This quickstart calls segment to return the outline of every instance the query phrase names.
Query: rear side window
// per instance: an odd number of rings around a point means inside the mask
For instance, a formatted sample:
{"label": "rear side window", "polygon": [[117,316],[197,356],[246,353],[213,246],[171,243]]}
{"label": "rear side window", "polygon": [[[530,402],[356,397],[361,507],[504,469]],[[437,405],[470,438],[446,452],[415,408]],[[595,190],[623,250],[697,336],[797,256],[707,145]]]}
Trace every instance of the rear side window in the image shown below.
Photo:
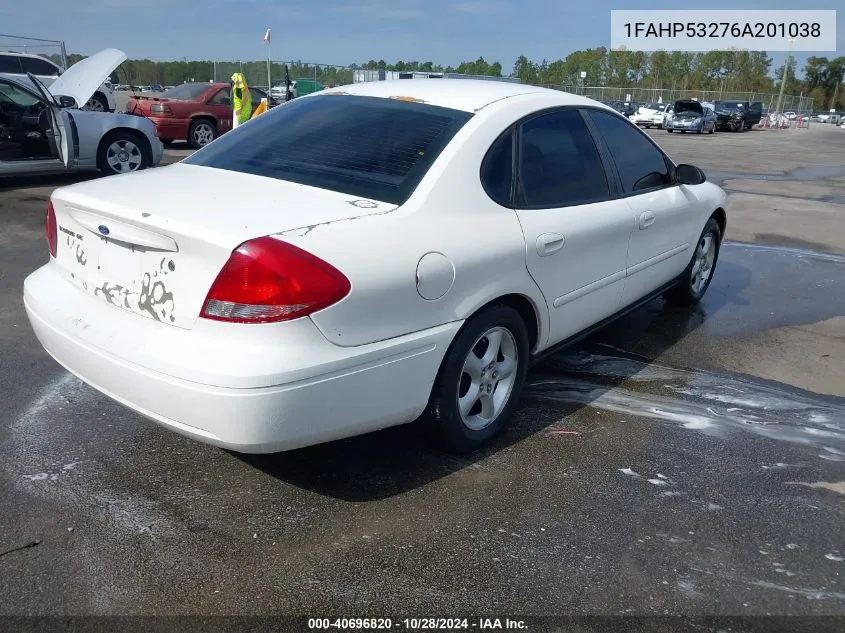
{"label": "rear side window", "polygon": [[510,206],[512,199],[513,161],[513,130],[510,130],[497,139],[488,151],[482,163],[481,172],[481,179],[482,185],[489,197],[502,206]]}
{"label": "rear side window", "polygon": [[402,204],[407,200],[442,150],[472,115],[462,111],[393,99],[344,95],[320,94],[316,96],[291,101],[268,112],[234,132],[221,137],[184,161],[190,164],[253,174],[283,180],[394,204]]}
{"label": "rear side window", "polygon": [[562,110],[534,117],[522,124],[520,150],[520,177],[523,199],[521,206],[540,208],[564,207],[600,201],[610,198],[610,192],[603,164],[591,135],[579,112],[575,110]]}
{"label": "rear side window", "polygon": [[59,73],[58,69],[52,64],[46,60],[35,58],[23,57],[21,58],[21,63],[24,73],[30,73],[38,76],[57,77]]}
{"label": "rear side window", "polygon": [[618,170],[624,193],[634,193],[661,187],[671,183],[671,178],[665,158],[644,133],[627,121],[616,115],[592,109],[590,115],[609,149]]}
{"label": "rear side window", "polygon": [[0,54],[0,73],[21,74],[22,70],[20,63],[20,58],[17,56]]}

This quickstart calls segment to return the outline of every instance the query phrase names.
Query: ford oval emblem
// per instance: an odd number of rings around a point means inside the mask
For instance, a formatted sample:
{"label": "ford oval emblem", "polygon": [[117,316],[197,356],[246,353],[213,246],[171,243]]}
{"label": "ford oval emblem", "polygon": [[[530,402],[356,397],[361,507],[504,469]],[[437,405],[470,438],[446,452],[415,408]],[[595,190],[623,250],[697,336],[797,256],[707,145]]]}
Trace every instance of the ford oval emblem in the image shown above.
{"label": "ford oval emblem", "polygon": [[103,225],[99,225],[98,230],[101,234],[105,236],[109,235],[110,232],[107,226]]}

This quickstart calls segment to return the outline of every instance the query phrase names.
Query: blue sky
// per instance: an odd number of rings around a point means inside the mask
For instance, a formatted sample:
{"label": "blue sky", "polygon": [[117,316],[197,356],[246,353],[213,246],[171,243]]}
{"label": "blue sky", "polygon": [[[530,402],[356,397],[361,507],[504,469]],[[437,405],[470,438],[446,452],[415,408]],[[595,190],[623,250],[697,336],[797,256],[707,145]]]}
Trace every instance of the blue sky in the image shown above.
{"label": "blue sky", "polygon": [[[273,29],[272,56],[275,61],[297,59],[328,64],[348,64],[372,59],[433,61],[447,66],[482,56],[489,61],[500,61],[507,73],[521,53],[535,60],[562,58],[574,50],[610,44],[610,10],[622,8],[664,9],[692,9],[695,4],[656,0],[628,5],[607,0],[347,0],[288,0],[261,2],[254,0],[90,0],[80,4],[66,0],[38,0],[34,2],[4,1],[2,29],[3,33],[66,40],[68,52],[91,53],[106,47],[119,47],[132,58],[145,57],[156,60],[179,59],[266,59],[267,50],[261,39],[267,26]],[[787,0],[755,0],[738,6],[736,2],[706,2],[700,8],[785,9],[844,9],[841,0],[817,0],[805,8]],[[837,53],[818,53],[830,57],[845,54],[845,9],[837,17]],[[769,52],[779,65],[786,54]],[[810,53],[797,53],[799,68]]]}

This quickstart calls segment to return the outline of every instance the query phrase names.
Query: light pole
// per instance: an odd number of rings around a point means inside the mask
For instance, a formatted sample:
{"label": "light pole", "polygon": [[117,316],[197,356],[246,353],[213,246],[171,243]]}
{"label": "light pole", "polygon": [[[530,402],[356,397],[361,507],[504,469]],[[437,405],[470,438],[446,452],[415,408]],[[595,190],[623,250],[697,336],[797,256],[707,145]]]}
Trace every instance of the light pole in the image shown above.
{"label": "light pole", "polygon": [[775,113],[779,115],[780,114],[789,66],[791,59],[792,47],[795,40],[790,38],[789,43],[789,49],[787,57],[784,63],[782,74],[780,90]]}
{"label": "light pole", "polygon": [[267,45],[267,67],[268,89],[267,87],[268,95],[272,88],[271,77],[271,54],[270,50],[271,42],[271,29],[267,28],[263,40]]}

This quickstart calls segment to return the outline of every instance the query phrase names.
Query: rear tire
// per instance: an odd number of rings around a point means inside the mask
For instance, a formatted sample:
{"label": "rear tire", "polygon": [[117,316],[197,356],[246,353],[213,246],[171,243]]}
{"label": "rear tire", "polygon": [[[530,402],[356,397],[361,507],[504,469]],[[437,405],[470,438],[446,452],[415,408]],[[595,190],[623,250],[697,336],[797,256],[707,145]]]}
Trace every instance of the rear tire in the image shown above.
{"label": "rear tire", "polygon": [[722,238],[718,222],[712,216],[707,222],[696,245],[696,249],[690,262],[684,271],[679,277],[677,285],[666,293],[667,300],[676,305],[687,306],[697,303],[703,298],[712,280],[718,260]]}
{"label": "rear tire", "polygon": [[217,135],[217,129],[215,124],[212,120],[203,118],[198,118],[191,123],[188,134],[187,142],[192,149],[200,149],[215,139]]}
{"label": "rear tire", "polygon": [[518,312],[509,306],[494,305],[479,312],[467,321],[451,345],[444,359],[432,390],[429,406],[429,415],[442,445],[452,453],[463,454],[478,450],[504,430],[517,404],[527,371],[529,351],[529,340],[526,326]]}

